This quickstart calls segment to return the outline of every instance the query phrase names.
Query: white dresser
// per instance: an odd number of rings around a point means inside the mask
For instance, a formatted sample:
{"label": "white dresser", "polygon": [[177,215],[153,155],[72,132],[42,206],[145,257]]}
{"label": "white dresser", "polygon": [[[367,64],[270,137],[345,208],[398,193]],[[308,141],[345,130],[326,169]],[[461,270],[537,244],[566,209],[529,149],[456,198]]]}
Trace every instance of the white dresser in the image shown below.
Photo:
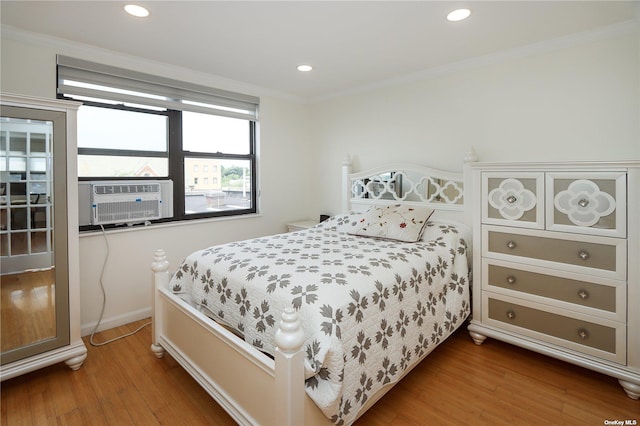
{"label": "white dresser", "polygon": [[625,162],[478,164],[472,164],[474,219],[473,316],[468,328],[472,338],[478,344],[491,337],[573,363],[617,378],[630,398],[640,398],[640,161]]}

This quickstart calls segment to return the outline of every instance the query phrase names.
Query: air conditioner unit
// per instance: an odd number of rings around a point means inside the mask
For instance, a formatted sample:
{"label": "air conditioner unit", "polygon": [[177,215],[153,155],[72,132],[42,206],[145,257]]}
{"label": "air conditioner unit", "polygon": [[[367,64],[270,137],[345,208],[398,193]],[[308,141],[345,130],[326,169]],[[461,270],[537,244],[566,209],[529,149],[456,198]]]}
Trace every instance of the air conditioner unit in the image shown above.
{"label": "air conditioner unit", "polygon": [[172,216],[172,181],[168,180],[161,181],[107,181],[79,182],[80,225],[96,225],[126,223],[131,224]]}

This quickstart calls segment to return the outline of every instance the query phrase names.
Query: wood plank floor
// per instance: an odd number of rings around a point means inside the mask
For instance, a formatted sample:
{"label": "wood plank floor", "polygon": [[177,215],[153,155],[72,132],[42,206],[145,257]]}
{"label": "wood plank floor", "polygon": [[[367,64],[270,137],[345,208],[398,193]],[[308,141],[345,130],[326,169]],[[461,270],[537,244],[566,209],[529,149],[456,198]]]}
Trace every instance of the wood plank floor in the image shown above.
{"label": "wood plank floor", "polygon": [[[47,270],[35,271],[27,271],[20,273],[0,276],[0,348],[2,352],[34,343],[55,336],[56,330],[55,295],[55,268]],[[27,323],[33,325],[29,327],[20,326]]]}
{"label": "wood plank floor", "polygon": [[[459,331],[438,348],[358,421],[357,425],[604,425],[606,420],[633,420],[640,423],[640,402],[628,398],[615,379],[490,339],[481,346],[475,346],[464,329]],[[234,425],[233,421],[169,355],[159,361],[150,351],[150,328],[146,327],[138,334],[101,347],[88,346],[89,354],[84,366],[74,373],[62,363],[1,383],[1,425]],[[97,334],[95,340],[102,341],[133,330],[146,321],[141,321]]]}

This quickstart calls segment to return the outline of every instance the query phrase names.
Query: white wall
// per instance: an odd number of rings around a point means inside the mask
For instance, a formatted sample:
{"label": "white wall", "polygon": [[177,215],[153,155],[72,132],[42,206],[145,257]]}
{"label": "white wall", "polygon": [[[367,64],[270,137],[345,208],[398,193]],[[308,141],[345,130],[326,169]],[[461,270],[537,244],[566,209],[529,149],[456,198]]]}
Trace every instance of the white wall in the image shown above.
{"label": "white wall", "polygon": [[315,126],[313,134],[318,168],[316,172],[328,181],[319,187],[318,208],[334,214],[341,208],[339,194],[333,190],[339,183],[339,165],[347,154],[353,155],[354,167],[372,167],[388,161],[412,161],[435,165],[451,171],[461,171],[463,154],[473,145],[481,161],[613,160],[640,159],[640,54],[639,32],[595,41],[574,41],[574,45],[532,49],[470,62],[454,72],[440,74],[401,84],[323,102],[311,107]]}
{"label": "white wall", "polygon": [[[348,154],[354,156],[354,168],[371,167],[389,161],[421,162],[460,172],[463,154],[473,145],[481,161],[596,160],[640,159],[640,42],[638,32],[594,41],[575,43],[571,46],[515,52],[509,55],[472,62],[453,71],[421,76],[408,81],[309,105],[305,105],[237,83],[161,64],[153,64],[95,49],[38,39],[23,41],[2,39],[2,91],[49,97],[55,97],[55,53],[62,54],[261,96],[260,151],[261,217],[191,223],[109,234],[110,256],[104,279],[108,300],[105,325],[112,326],[148,315],[150,303],[149,264],[154,248],[168,248],[173,268],[187,252],[212,244],[284,231],[286,221],[316,217],[320,213],[337,213],[340,209],[340,165]],[[82,322],[85,332],[97,321],[101,300],[99,277],[106,250],[101,234],[81,237]]]}
{"label": "white wall", "polygon": [[[215,87],[260,96],[259,157],[260,215],[231,219],[186,222],[172,226],[160,225],[142,229],[108,232],[109,256],[103,279],[107,300],[102,329],[111,327],[149,316],[151,300],[150,265],[155,248],[162,248],[167,251],[173,268],[191,251],[220,243],[286,231],[285,222],[319,216],[319,212],[311,210],[311,203],[307,200],[313,196],[308,190],[310,162],[308,134],[308,114],[300,104],[281,96],[239,83],[163,64],[151,63],[111,52],[29,34],[24,37],[7,36],[3,31],[1,50],[2,71],[0,85],[3,92],[50,98],[55,98],[56,84],[55,59],[57,53]],[[102,301],[100,277],[107,250],[105,241],[101,233],[80,236],[81,320],[84,335],[92,330],[99,317]]]}

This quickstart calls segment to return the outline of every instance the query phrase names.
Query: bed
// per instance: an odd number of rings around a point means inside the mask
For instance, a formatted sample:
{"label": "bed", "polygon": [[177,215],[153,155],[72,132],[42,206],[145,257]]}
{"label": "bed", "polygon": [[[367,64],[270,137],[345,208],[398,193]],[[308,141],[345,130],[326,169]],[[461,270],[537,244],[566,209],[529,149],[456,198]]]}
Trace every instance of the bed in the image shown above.
{"label": "bed", "polygon": [[239,424],[288,425],[351,424],[466,320],[470,312],[470,223],[464,195],[465,173],[452,173],[410,164],[394,164],[353,174],[348,160],[342,166],[342,213],[308,229],[210,247],[191,254],[171,274],[164,250],[157,250],[152,265],[154,285],[152,350],[159,358],[168,351]]}

